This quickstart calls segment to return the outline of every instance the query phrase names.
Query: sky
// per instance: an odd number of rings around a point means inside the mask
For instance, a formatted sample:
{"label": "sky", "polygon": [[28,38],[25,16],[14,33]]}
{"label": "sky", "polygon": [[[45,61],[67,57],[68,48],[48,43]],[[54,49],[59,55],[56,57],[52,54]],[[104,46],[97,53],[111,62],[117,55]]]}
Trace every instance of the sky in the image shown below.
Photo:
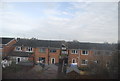
{"label": "sky", "polygon": [[35,38],[46,40],[64,40],[68,41],[73,40],[77,40],[83,42],[107,42],[114,43],[118,41],[118,3],[116,2],[3,2],[5,3],[1,3],[0,10],[0,24],[1,22],[0,30],[0,36],[3,37],[13,37],[30,38],[34,37]]}

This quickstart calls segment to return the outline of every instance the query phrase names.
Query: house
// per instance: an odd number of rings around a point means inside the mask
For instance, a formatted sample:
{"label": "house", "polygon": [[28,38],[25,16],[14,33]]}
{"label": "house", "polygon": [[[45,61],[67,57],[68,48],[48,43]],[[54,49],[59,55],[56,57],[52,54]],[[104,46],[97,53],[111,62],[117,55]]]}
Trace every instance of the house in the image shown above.
{"label": "house", "polygon": [[[35,63],[53,64],[57,64],[61,62],[62,63],[72,65],[70,64],[75,64],[79,67],[87,67],[94,63],[94,64],[103,66],[104,67],[108,67],[110,63],[110,59],[112,58],[112,54],[114,53],[115,48],[114,44],[96,43],[79,42],[77,41],[66,42],[62,40],[62,41],[51,40],[47,40],[29,39],[24,39],[18,38],[16,43],[12,45],[11,45],[10,49],[12,49],[10,53],[9,54],[10,58],[16,62],[17,63],[22,62],[31,61]],[[62,60],[62,61],[59,60],[63,59]]]}
{"label": "house", "polygon": [[14,47],[12,46],[16,43],[16,39],[14,38],[0,37],[0,56],[1,54],[3,58],[8,56],[8,55],[12,50],[13,52]]}
{"label": "house", "polygon": [[114,47],[116,47],[112,44],[108,44],[100,43],[102,44],[98,43],[92,43],[78,42],[75,41],[71,42],[66,42],[69,44],[67,44],[69,52],[68,55],[68,64],[77,63],[78,67],[87,67],[92,64],[94,63],[95,64],[99,64],[103,67],[107,67],[110,63],[110,61],[112,57],[113,51],[114,53]]}
{"label": "house", "polygon": [[61,52],[61,48],[62,44],[66,41],[58,41],[46,40],[30,39],[19,39],[18,42],[13,46],[15,47],[14,50],[10,55],[11,59],[16,61],[16,63],[18,63],[24,61],[32,61],[36,63],[38,63],[42,62],[46,64],[54,64],[59,63],[59,57]]}

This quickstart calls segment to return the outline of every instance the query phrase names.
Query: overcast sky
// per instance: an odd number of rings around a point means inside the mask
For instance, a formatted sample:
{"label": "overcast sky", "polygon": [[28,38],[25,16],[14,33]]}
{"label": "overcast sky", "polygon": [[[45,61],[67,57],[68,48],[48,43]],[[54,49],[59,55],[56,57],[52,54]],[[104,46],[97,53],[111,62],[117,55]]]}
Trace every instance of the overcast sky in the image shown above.
{"label": "overcast sky", "polygon": [[7,3],[2,3],[1,9],[0,11],[2,12],[0,16],[2,21],[1,20],[2,25],[0,27],[0,36],[9,37],[15,37],[30,38],[34,37],[40,39],[47,39],[54,40],[52,39],[59,40],[78,40],[82,42],[111,42],[109,43],[117,42],[118,38],[118,3],[116,2],[11,2]]}

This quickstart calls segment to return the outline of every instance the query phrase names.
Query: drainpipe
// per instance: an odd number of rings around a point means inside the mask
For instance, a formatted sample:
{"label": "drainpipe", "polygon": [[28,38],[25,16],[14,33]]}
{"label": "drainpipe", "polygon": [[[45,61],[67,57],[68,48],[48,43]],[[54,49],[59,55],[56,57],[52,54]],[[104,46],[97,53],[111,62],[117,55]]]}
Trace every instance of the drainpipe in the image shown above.
{"label": "drainpipe", "polygon": [[48,66],[49,64],[49,46],[48,48]]}
{"label": "drainpipe", "polygon": [[80,65],[80,48],[78,54],[79,55],[78,58],[78,68]]}
{"label": "drainpipe", "polygon": [[62,66],[62,73],[63,71],[64,63],[64,59],[63,61]]}

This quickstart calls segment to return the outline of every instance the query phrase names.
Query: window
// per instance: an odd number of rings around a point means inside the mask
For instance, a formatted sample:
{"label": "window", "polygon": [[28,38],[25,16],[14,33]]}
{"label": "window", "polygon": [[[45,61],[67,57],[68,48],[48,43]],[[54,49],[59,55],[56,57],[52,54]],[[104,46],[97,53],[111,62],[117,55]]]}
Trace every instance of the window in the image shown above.
{"label": "window", "polygon": [[86,50],[82,50],[82,55],[88,55],[88,51]]}
{"label": "window", "polygon": [[47,52],[46,51],[46,49],[44,48],[40,48],[40,52],[43,53]]}
{"label": "window", "polygon": [[88,64],[88,60],[82,60],[82,65],[87,65]]}
{"label": "window", "polygon": [[77,54],[79,52],[76,50],[72,50],[72,54]]}
{"label": "window", "polygon": [[93,61],[96,63],[99,63],[99,61],[97,60]]}
{"label": "window", "polygon": [[61,51],[62,54],[67,54],[67,51]]}
{"label": "window", "polygon": [[16,51],[22,51],[22,47],[18,46],[20,47],[16,47]]}
{"label": "window", "polygon": [[28,52],[32,52],[32,47],[26,47],[26,51]]}
{"label": "window", "polygon": [[50,51],[51,53],[55,53],[57,51],[55,49],[51,49]]}
{"label": "window", "polygon": [[1,49],[4,47],[0,46],[0,50]]}

